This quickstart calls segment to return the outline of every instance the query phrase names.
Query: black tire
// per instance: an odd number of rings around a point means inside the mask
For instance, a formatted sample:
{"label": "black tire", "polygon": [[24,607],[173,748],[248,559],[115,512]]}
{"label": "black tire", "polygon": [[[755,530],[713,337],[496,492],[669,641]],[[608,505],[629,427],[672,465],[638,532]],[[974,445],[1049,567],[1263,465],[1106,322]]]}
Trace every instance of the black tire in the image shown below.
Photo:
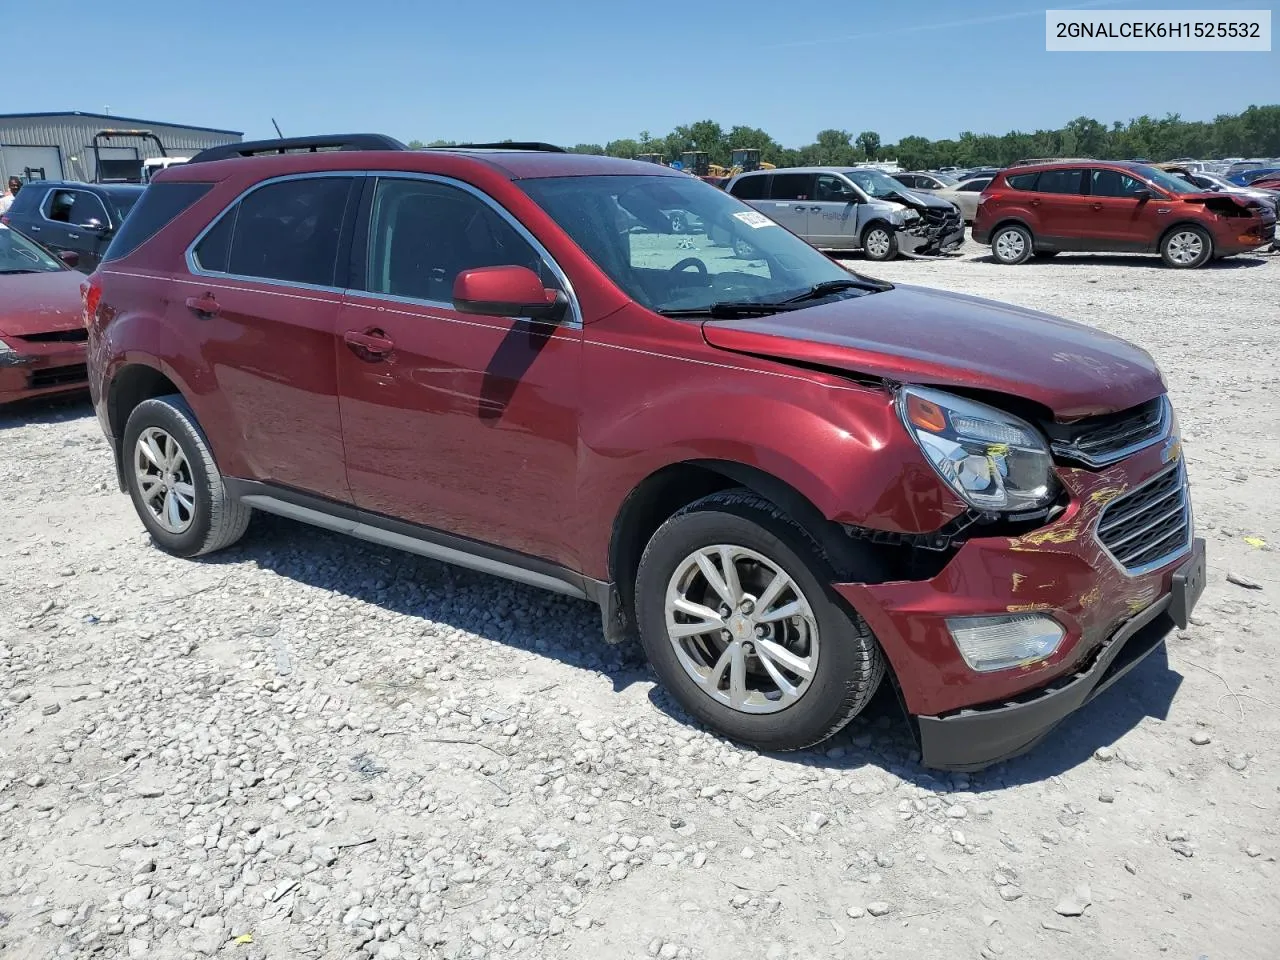
{"label": "black tire", "polygon": [[[864,230],[860,240],[861,247],[865,257],[870,260],[880,262],[892,260],[898,255],[899,248],[895,230],[892,226],[880,221],[870,223]],[[887,243],[877,243],[875,235],[881,235],[887,239]]]}
{"label": "black tire", "polygon": [[1049,259],[1057,255],[1059,251],[1053,250],[1038,250],[1033,252],[1033,258],[1038,259]]}
{"label": "black tire", "polygon": [[[1195,269],[1209,262],[1214,256],[1212,237],[1204,228],[1191,224],[1182,224],[1171,228],[1160,241],[1160,254],[1165,264],[1176,269]],[[1190,234],[1199,239],[1199,254],[1187,260],[1185,256],[1179,249],[1186,250],[1186,242],[1183,238]]]}
{"label": "black tire", "polygon": [[[834,578],[830,562],[814,539],[798,524],[770,502],[749,491],[738,488],[709,495],[678,511],[657,530],[645,549],[638,569],[635,604],[642,646],[665,688],[687,711],[709,727],[734,740],[767,751],[797,750],[817,744],[839,731],[867,705],[885,675],[885,658],[870,628],[855,611],[847,610],[829,586]],[[687,674],[670,642],[666,624],[667,586],[684,560],[698,548],[721,543],[741,546],[765,556],[783,570],[802,591],[814,615],[820,641],[817,664],[810,686],[794,704],[770,714],[747,714],[715,700]]]}
{"label": "black tire", "polygon": [[[1034,243],[1031,232],[1020,224],[1007,224],[998,228],[990,239],[993,256],[998,262],[1008,265],[1017,265],[1023,263],[1034,254]],[[1007,244],[1001,243],[1002,237],[1006,237],[1011,241]]]}
{"label": "black tire", "polygon": [[[179,557],[196,557],[228,547],[243,536],[253,510],[230,496],[193,412],[181,396],[177,394],[143,401],[130,414],[124,431],[122,452],[126,486],[139,516],[157,546],[166,552]],[[150,428],[160,429],[176,442],[184,458],[193,494],[188,526],[179,533],[166,530],[145,503],[135,464],[139,437]]]}

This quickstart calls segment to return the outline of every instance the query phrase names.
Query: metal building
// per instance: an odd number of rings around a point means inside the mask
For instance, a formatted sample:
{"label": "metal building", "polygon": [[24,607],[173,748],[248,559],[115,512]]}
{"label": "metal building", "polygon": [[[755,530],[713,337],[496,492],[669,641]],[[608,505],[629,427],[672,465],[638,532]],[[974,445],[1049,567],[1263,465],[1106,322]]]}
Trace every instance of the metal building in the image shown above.
{"label": "metal building", "polygon": [[[92,181],[96,174],[93,138],[99,131],[115,129],[146,129],[158,136],[169,156],[190,156],[201,149],[243,140],[242,132],[143,120],[112,115],[71,111],[71,112],[0,114],[0,185],[13,175],[26,179],[58,179]],[[98,152],[103,160],[145,159],[160,156],[155,143],[145,138],[113,137]]]}

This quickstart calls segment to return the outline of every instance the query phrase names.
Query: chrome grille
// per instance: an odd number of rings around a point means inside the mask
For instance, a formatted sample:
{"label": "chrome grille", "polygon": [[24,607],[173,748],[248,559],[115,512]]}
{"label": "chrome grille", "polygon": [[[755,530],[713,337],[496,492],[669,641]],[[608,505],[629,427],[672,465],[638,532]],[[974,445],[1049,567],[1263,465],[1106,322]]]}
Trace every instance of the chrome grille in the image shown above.
{"label": "chrome grille", "polygon": [[1056,455],[1092,466],[1103,466],[1120,460],[1162,439],[1170,433],[1172,414],[1167,398],[1160,397],[1141,406],[1104,417],[1094,417],[1071,425],[1066,435],[1053,440],[1053,450]]}
{"label": "chrome grille", "polygon": [[1184,464],[1180,461],[1144,484],[1108,504],[1098,518],[1097,537],[1109,554],[1132,576],[1163,566],[1188,549],[1192,539],[1192,518]]}

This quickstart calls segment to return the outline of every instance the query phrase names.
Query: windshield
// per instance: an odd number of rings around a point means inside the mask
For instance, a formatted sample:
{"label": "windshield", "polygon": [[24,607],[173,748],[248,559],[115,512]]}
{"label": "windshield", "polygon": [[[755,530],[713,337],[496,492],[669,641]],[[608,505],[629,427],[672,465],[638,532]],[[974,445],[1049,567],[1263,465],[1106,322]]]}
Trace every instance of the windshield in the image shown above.
{"label": "windshield", "polygon": [[55,272],[68,269],[32,241],[0,223],[0,274],[43,272]]}
{"label": "windshield", "polygon": [[843,174],[861,188],[870,196],[874,198],[891,198],[900,195],[906,188],[902,184],[880,171],[872,169],[845,170]]}
{"label": "windshield", "polygon": [[1142,165],[1135,165],[1130,168],[1134,173],[1161,188],[1175,194],[1182,194],[1196,192],[1200,192],[1198,188],[1181,177],[1153,167]]}
{"label": "windshield", "polygon": [[718,302],[776,303],[805,293],[819,284],[856,281],[856,277],[791,233],[746,204],[696,178],[684,176],[585,176],[525,180],[519,184],[597,264],[631,298],[655,311],[703,310]]}

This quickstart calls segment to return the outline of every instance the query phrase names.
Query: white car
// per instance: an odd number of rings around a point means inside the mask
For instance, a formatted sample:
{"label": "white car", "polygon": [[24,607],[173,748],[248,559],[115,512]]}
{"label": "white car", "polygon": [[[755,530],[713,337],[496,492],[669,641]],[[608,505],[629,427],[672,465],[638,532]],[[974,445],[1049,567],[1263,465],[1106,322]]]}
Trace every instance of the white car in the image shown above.
{"label": "white car", "polygon": [[981,176],[968,179],[946,188],[932,191],[933,195],[949,201],[955,204],[960,208],[963,219],[967,223],[971,223],[974,219],[982,191],[989,185],[993,177],[989,176]]}
{"label": "white car", "polygon": [[156,173],[171,166],[185,163],[191,158],[176,156],[172,157],[163,157],[147,158],[143,160],[143,182],[148,183]]}

